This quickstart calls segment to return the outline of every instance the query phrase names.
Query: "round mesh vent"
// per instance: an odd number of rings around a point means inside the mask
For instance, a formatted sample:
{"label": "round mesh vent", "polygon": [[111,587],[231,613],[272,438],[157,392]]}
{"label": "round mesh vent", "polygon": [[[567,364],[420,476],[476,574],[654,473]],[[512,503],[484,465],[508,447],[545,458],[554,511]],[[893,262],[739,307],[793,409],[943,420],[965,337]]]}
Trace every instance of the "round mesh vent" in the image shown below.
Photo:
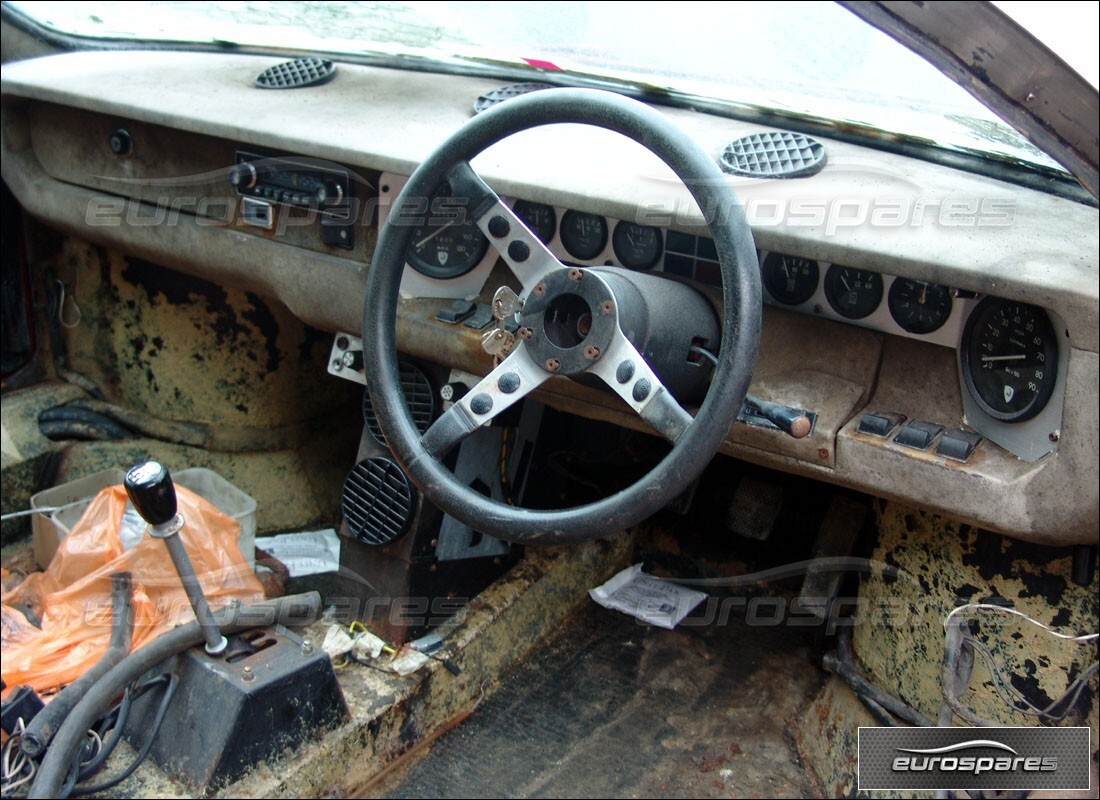
{"label": "round mesh vent", "polygon": [[740,138],[728,145],[720,157],[720,166],[725,172],[737,175],[761,178],[794,178],[814,175],[822,169],[826,161],[825,148],[816,140],[801,134],[781,131],[770,131]]}
{"label": "round mesh vent", "polygon": [[[409,410],[420,433],[426,432],[433,419],[435,411],[435,394],[427,377],[419,368],[409,362],[401,361],[398,366],[400,383]],[[383,446],[387,446],[374,411],[369,391],[364,390],[363,409],[364,423],[376,442]]]}
{"label": "round mesh vent", "polygon": [[267,89],[284,89],[299,88],[324,84],[334,77],[336,68],[332,61],[313,58],[302,58],[281,63],[264,70],[255,79],[255,86]]}
{"label": "round mesh vent", "polygon": [[382,545],[397,539],[407,531],[412,521],[416,494],[405,474],[395,462],[385,457],[371,457],[357,463],[345,480],[342,497],[342,512],[349,532],[362,542],[373,545]]}
{"label": "round mesh vent", "polygon": [[475,102],[473,108],[475,114],[481,113],[489,108],[512,98],[532,92],[550,88],[554,85],[538,82],[528,82],[509,85],[498,88],[479,96]]}

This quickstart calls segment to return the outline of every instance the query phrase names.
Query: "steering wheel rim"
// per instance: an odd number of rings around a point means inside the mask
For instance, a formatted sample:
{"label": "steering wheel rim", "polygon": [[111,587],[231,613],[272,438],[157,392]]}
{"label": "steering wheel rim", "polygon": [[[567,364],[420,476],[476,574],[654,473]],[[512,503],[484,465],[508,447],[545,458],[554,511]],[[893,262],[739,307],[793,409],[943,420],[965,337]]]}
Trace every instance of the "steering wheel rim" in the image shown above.
{"label": "steering wheel rim", "polygon": [[[613,93],[584,89],[553,89],[513,99],[471,119],[416,169],[399,195],[380,234],[367,279],[363,326],[365,376],[380,426],[397,461],[428,500],[446,512],[486,534],[522,544],[555,544],[607,537],[645,519],[683,492],[715,455],[735,421],[749,386],[760,335],[761,293],[755,247],[745,215],[723,175],[706,153],[665,117],[641,103]],[[415,200],[431,197],[451,172],[462,165],[479,182],[467,163],[505,137],[538,126],[560,123],[580,123],[612,130],[642,144],[673,170],[707,214],[719,261],[724,293],[720,349],[708,393],[694,420],[677,434],[671,452],[642,479],[613,495],[590,504],[557,510],[536,510],[501,504],[463,485],[426,446],[407,409],[399,383],[396,350],[396,328],[399,291],[407,248],[425,207]]]}

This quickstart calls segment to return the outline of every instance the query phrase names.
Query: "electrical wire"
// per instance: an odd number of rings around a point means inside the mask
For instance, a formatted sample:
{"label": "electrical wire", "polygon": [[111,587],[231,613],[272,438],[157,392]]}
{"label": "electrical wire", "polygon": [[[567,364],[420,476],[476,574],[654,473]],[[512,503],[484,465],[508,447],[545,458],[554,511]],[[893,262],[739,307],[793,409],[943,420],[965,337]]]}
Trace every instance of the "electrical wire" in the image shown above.
{"label": "electrical wire", "polygon": [[37,773],[37,764],[19,748],[19,743],[26,724],[20,716],[10,737],[4,744],[2,754],[2,788],[0,794],[4,798],[13,797],[16,790],[32,781]]}
{"label": "electrical wire", "polygon": [[101,737],[106,737],[109,731],[113,731],[114,735],[104,739],[104,746],[93,760],[82,766],[77,779],[78,783],[88,779],[99,771],[113,752],[122,737],[122,733],[128,720],[134,694],[131,687],[127,687],[122,700],[102,718],[98,726]]}
{"label": "electrical wire", "polygon": [[503,427],[501,434],[501,444],[499,462],[500,477],[499,478],[505,502],[509,505],[515,505],[511,487],[507,475],[508,443],[510,433],[513,429],[509,427]]}
{"label": "electrical wire", "polygon": [[946,631],[955,616],[964,611],[972,609],[992,610],[1017,616],[1022,618],[1052,635],[1060,639],[1077,642],[1083,642],[1094,641],[1100,638],[1100,633],[1094,633],[1075,636],[1064,634],[1049,626],[1012,607],[988,603],[972,603],[959,606],[954,609],[944,618],[943,625]]}
{"label": "electrical wire", "polygon": [[[1063,719],[1075,704],[1091,678],[1100,670],[1100,662],[1094,662],[1077,678],[1068,685],[1066,691],[1045,708],[1041,708],[1030,701],[1011,682],[1006,682],[1001,674],[1006,668],[997,661],[989,647],[970,636],[967,643],[982,657],[993,680],[994,689],[1006,705],[1016,712],[1030,716],[1056,721]],[[1061,706],[1061,712],[1055,711]]]}
{"label": "electrical wire", "polygon": [[999,697],[1012,711],[1053,723],[1064,718],[1074,706],[1091,679],[1100,669],[1100,662],[1094,662],[1076,679],[1068,685],[1066,691],[1045,708],[1035,705],[1005,679],[1004,674],[1008,669],[995,658],[990,648],[971,634],[966,619],[959,615],[968,610],[989,610],[1012,615],[1025,620],[1048,634],[1065,641],[1081,644],[1097,641],[1098,634],[1071,635],[1062,633],[1014,608],[988,603],[971,603],[957,607],[945,616],[943,623],[945,630],[945,648],[942,686],[945,705],[966,722],[978,726],[993,726],[998,724],[979,716],[971,709],[962,703],[961,696],[967,689],[970,678],[970,667],[964,664],[966,654],[972,660],[975,653],[981,656],[992,678],[993,686]]}
{"label": "electrical wire", "polygon": [[59,795],[59,800],[71,796],[76,797],[103,792],[116,786],[128,778],[146,759],[158,735],[179,683],[178,675],[166,673],[141,683],[134,691],[134,699],[162,682],[166,684],[161,701],[149,730],[148,736],[130,764],[120,773],[98,784],[87,786],[77,786],[68,792],[62,791]]}
{"label": "electrical wire", "polygon": [[694,345],[689,348],[689,352],[699,355],[709,360],[714,367],[718,367],[718,359],[716,355],[702,347],[697,345]]}

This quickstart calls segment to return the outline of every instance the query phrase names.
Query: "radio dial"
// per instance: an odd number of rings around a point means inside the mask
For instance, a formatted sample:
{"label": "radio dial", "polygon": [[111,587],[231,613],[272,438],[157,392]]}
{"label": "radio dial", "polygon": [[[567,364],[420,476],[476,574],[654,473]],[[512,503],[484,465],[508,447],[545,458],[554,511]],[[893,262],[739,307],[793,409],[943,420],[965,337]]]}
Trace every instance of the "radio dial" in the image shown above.
{"label": "radio dial", "polygon": [[342,185],[336,181],[327,180],[317,187],[314,193],[314,198],[319,206],[335,206],[340,204],[344,198],[344,191]]}
{"label": "radio dial", "polygon": [[258,178],[258,174],[254,165],[249,162],[241,162],[230,168],[228,175],[228,179],[231,184],[239,190],[251,189],[257,184]]}

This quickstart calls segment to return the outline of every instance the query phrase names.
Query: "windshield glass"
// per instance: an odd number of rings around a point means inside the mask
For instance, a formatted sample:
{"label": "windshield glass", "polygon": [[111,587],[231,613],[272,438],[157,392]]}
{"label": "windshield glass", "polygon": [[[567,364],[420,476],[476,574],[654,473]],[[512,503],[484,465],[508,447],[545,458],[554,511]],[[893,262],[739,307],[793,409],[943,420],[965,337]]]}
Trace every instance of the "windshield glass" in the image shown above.
{"label": "windshield glass", "polygon": [[509,64],[543,74],[557,71],[633,84],[724,103],[840,123],[872,136],[876,131],[1058,172],[1066,172],[962,89],[914,53],[833,3],[749,3],[675,2],[634,5],[617,2],[339,2],[317,3],[257,2],[126,2],[21,2],[11,3],[43,24],[77,36],[175,42],[223,43],[353,54],[411,55],[446,62]]}

